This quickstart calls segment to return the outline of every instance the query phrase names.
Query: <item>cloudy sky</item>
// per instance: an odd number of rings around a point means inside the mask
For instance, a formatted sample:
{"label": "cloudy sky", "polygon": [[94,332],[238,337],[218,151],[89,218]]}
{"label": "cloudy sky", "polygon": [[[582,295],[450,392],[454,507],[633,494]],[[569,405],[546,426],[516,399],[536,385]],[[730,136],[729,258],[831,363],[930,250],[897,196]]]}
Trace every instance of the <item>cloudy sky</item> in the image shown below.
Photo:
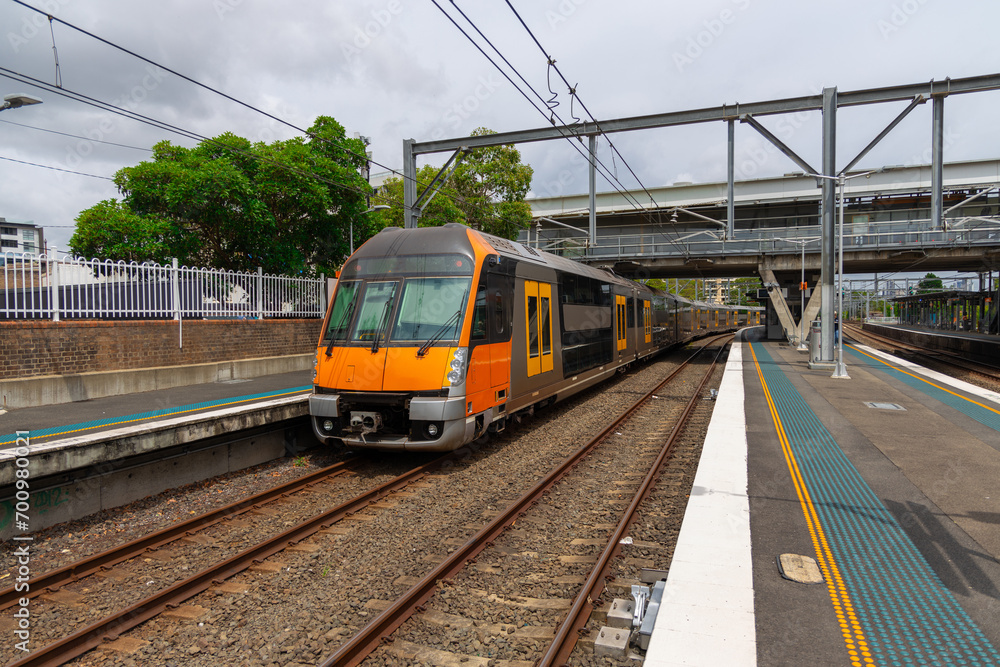
{"label": "cloudy sky", "polygon": [[[282,3],[259,0],[170,0],[153,3],[106,0],[30,0],[28,4],[298,126],[307,128],[318,115],[332,115],[349,130],[371,138],[375,162],[399,169],[402,141],[464,136],[480,125],[499,131],[540,127],[549,123],[494,68],[430,0],[331,0]],[[846,91],[1000,72],[997,43],[1000,3],[932,0],[842,0],[835,2],[776,0],[624,0],[511,0],[516,9],[598,120],[814,94],[831,85]],[[147,158],[150,146],[163,139],[191,147],[193,141],[0,76],[0,94],[25,93],[44,98],[44,104],[0,113],[0,197],[0,217],[44,225],[49,242],[65,249],[79,211],[118,194],[111,181],[11,162],[18,160],[104,177]],[[118,105],[207,137],[230,131],[257,141],[295,137],[294,130],[57,23],[54,28],[63,89]],[[610,138],[647,188],[682,181],[715,181],[725,179],[726,127],[720,123],[614,135]],[[53,36],[46,18],[10,0],[0,0],[0,68],[54,84]],[[946,161],[998,157],[1000,150],[995,111],[1000,92],[950,97],[946,105]],[[504,1],[455,2],[538,91],[547,91],[547,64],[542,53]],[[540,196],[586,191],[586,161],[565,141],[523,145],[521,157],[535,168],[533,191]],[[929,162],[930,104],[913,112],[860,166]],[[905,106],[900,104],[842,110],[838,123],[838,163],[854,155]],[[757,177],[799,170],[748,127],[737,128],[737,161],[743,176]],[[819,113],[763,120],[814,166],[820,163]],[[570,97],[554,71],[550,74],[560,116],[570,119]],[[601,157],[627,186],[636,184],[602,140]],[[449,0],[438,3],[474,35]]]}

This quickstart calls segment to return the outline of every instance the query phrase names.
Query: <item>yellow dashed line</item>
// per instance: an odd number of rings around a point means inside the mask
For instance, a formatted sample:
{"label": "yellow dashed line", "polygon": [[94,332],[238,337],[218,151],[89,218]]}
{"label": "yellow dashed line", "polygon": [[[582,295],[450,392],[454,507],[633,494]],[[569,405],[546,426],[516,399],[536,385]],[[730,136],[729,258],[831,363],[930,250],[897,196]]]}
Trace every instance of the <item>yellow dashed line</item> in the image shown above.
{"label": "yellow dashed line", "polygon": [[872,657],[838,566],[830,548],[824,530],[814,506],[789,442],[775,404],[761,370],[754,348],[751,343],[750,348],[767,403],[773,418],[777,435],[804,515],[820,568],[823,572],[825,581],[852,665],[857,667],[874,664]]}
{"label": "yellow dashed line", "polygon": [[[245,399],[173,412],[166,414],[110,422],[82,428],[68,430],[40,436],[32,436],[32,441],[57,437],[110,426],[129,424],[159,418],[168,418],[187,413],[195,412],[255,401],[266,400],[307,392],[308,390],[281,393],[265,397]],[[0,445],[13,444],[17,440],[0,441]]]}
{"label": "yellow dashed line", "polygon": [[985,409],[1000,415],[1000,409],[986,405],[968,397],[958,393],[936,383],[921,375],[912,373],[896,366],[881,358],[870,354],[852,345],[847,346],[858,353],[868,357],[893,369],[899,372],[914,378],[959,398],[963,399]]}

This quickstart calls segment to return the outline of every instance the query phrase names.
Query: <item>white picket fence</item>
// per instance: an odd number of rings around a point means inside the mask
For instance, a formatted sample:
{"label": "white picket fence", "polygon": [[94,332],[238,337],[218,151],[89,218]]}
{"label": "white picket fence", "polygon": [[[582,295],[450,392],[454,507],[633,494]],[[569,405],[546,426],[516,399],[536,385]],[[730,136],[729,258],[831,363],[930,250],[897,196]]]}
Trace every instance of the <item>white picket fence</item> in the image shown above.
{"label": "white picket fence", "polygon": [[285,317],[303,318],[322,317],[326,308],[325,279],[267,275],[262,272],[241,272],[180,266],[175,259],[172,265],[75,258],[67,256],[7,252],[0,255],[0,319],[176,319],[255,319]]}

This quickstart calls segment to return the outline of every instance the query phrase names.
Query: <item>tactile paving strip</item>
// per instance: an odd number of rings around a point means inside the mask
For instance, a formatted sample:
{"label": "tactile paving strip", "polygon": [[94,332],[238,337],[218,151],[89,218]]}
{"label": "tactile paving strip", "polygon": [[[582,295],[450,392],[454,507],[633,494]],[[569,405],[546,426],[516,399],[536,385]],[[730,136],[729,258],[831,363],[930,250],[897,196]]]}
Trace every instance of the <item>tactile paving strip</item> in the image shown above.
{"label": "tactile paving strip", "polygon": [[784,432],[825,535],[828,555],[835,562],[851,605],[839,612],[860,627],[860,633],[844,633],[852,665],[969,665],[1000,664],[1000,655],[931,568],[893,516],[856,469],[762,344],[750,347],[781,424],[775,425]]}

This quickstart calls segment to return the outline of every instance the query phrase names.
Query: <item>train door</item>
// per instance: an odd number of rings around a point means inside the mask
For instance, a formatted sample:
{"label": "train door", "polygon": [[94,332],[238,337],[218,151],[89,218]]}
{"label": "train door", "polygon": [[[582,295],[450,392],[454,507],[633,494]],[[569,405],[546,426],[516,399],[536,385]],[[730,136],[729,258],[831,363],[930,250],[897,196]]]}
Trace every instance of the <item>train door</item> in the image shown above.
{"label": "train door", "polygon": [[644,341],[647,345],[651,343],[652,339],[652,321],[651,302],[648,300],[643,300],[643,317]]}
{"label": "train door", "polygon": [[638,349],[638,333],[636,299],[634,296],[629,296],[627,300],[626,316],[627,326],[630,330],[630,335],[627,339],[632,342],[634,354]]}
{"label": "train door", "polygon": [[616,329],[617,351],[620,353],[625,350],[627,346],[626,327],[627,320],[626,311],[626,297],[622,295],[615,295],[616,313]]}
{"label": "train door", "polygon": [[553,370],[552,311],[551,284],[526,280],[525,287],[527,362],[527,373],[529,377]]}
{"label": "train door", "polygon": [[[487,277],[489,318],[491,349],[491,362],[490,369],[491,385],[495,391],[504,391],[510,379],[511,344],[513,297],[513,278],[500,273],[490,272]],[[498,400],[507,396],[505,392]]]}

